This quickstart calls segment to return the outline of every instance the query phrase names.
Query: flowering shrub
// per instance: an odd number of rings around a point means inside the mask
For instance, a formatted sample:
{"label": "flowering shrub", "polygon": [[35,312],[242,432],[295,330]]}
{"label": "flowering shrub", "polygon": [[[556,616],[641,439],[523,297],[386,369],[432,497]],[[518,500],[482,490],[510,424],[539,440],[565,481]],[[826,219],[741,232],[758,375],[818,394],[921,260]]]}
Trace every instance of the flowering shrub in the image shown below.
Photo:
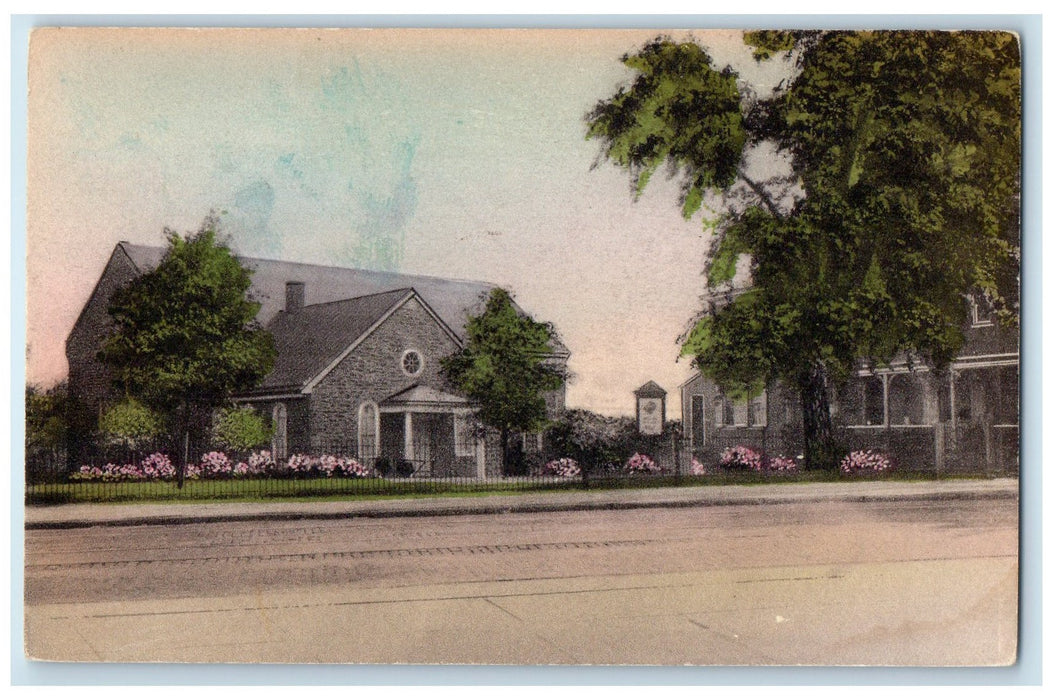
{"label": "flowering shrub", "polygon": [[777,473],[795,473],[799,470],[796,462],[793,458],[780,455],[768,460],[767,467],[767,471]]}
{"label": "flowering shrub", "polygon": [[690,474],[696,476],[701,476],[707,474],[704,464],[700,462],[696,457],[692,457],[691,461]]}
{"label": "flowering shrub", "polygon": [[222,452],[213,451],[202,456],[199,464],[201,476],[207,478],[228,478],[233,476],[233,470],[234,466],[228,456]]}
{"label": "flowering shrub", "polygon": [[88,465],[83,466],[77,471],[70,475],[71,480],[78,481],[97,481],[108,482],[131,481],[152,481],[170,479],[175,477],[176,471],[166,455],[155,453],[146,458],[139,464],[132,464],[116,465],[111,462],[100,467]]}
{"label": "flowering shrub", "polygon": [[721,467],[725,469],[747,469],[755,471],[761,471],[763,467],[763,459],[760,453],[742,445],[726,448],[722,454],[720,462]]}
{"label": "flowering shrub", "polygon": [[847,475],[854,474],[881,473],[889,470],[893,467],[890,460],[885,454],[870,450],[850,452],[840,463],[840,472]]}
{"label": "flowering shrub", "polygon": [[[338,477],[361,478],[374,476],[373,469],[363,465],[353,458],[329,455],[318,457],[300,454],[291,456],[283,470],[278,467],[269,451],[254,452],[244,461],[233,462],[224,452],[214,451],[203,454],[198,464],[187,464],[184,477],[188,480],[207,479],[254,478],[280,475],[306,477]],[[145,481],[170,480],[176,478],[177,470],[165,454],[156,453],[147,457],[139,464],[116,465],[111,463],[101,467],[85,465],[69,476],[76,481]]]}
{"label": "flowering shrub", "polygon": [[262,450],[251,454],[248,459],[247,466],[255,473],[264,473],[275,470],[275,462],[270,451]]}
{"label": "flowering shrub", "polygon": [[635,453],[629,459],[626,464],[627,470],[631,473],[653,474],[660,473],[661,470],[651,458],[646,455]]}
{"label": "flowering shrub", "polygon": [[541,467],[540,474],[545,475],[571,478],[579,476],[581,472],[580,468],[577,462],[573,459],[564,457],[550,461]]}
{"label": "flowering shrub", "polygon": [[289,457],[286,464],[286,473],[291,476],[303,478],[312,477],[323,477],[327,478],[338,477],[363,478],[374,476],[373,469],[362,464],[353,458],[333,455],[312,456],[298,453]]}
{"label": "flowering shrub", "polygon": [[176,469],[167,456],[161,453],[154,453],[143,459],[140,465],[140,470],[144,479],[159,480],[175,478],[176,474]]}

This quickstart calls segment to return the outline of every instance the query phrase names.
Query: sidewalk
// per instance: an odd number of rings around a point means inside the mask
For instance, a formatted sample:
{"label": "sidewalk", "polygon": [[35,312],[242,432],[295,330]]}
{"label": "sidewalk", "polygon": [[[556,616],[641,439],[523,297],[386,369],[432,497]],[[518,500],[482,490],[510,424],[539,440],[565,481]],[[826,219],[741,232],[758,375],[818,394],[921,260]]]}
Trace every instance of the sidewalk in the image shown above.
{"label": "sidewalk", "polygon": [[637,508],[775,504],[833,501],[883,501],[1006,498],[1019,498],[1019,480],[1010,478],[986,480],[842,482],[766,485],[675,487],[597,491],[575,491],[478,497],[448,497],[347,501],[251,503],[121,504],[78,504],[25,507],[25,529],[53,529],[96,526],[116,526],[256,520],[326,519],[361,517],[402,517]]}

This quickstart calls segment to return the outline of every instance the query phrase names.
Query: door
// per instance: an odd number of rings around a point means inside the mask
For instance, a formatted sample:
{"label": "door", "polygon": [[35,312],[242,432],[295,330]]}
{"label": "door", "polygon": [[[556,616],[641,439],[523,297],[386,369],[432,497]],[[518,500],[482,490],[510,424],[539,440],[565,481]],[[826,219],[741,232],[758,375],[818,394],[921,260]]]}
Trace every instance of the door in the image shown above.
{"label": "door", "polygon": [[691,430],[692,450],[696,451],[705,444],[704,406],[705,400],[703,396],[699,395],[695,395],[691,397]]}

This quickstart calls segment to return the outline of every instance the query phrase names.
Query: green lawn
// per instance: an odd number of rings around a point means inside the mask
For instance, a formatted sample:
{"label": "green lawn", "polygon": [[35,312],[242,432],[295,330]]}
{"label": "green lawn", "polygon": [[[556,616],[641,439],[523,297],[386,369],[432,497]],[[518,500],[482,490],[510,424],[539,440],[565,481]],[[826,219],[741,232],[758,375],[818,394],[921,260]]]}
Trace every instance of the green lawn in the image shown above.
{"label": "green lawn", "polygon": [[[935,474],[899,471],[872,477],[843,477],[836,473],[822,472],[806,472],[788,475],[771,475],[743,472],[721,473],[703,476],[592,476],[585,486],[580,479],[560,480],[543,480],[529,477],[480,480],[470,479],[409,479],[355,478],[202,480],[186,482],[182,490],[171,482],[88,483],[82,482],[41,484],[27,487],[26,503],[33,504],[108,502],[172,502],[307,500],[348,500],[448,496],[477,496],[580,489],[606,490],[669,486],[742,485],[852,481],[863,479],[928,480],[935,478]],[[969,478],[964,475],[943,478]]]}

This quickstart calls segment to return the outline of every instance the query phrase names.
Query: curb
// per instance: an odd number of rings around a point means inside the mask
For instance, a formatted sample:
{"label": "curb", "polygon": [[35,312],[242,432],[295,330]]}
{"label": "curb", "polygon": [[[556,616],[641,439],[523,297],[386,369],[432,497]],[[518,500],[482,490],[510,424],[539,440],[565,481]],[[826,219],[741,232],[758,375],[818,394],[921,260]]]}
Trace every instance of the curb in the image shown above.
{"label": "curb", "polygon": [[299,510],[187,515],[152,514],[123,517],[72,518],[51,520],[25,520],[25,531],[154,525],[176,525],[231,522],[316,520],[334,520],[358,518],[433,517],[581,511],[604,511],[640,509],[778,505],[834,502],[877,503],[933,501],[961,501],[1019,499],[1018,489],[996,488],[987,490],[933,491],[915,493],[865,494],[804,494],[797,496],[708,496],[678,499],[670,498],[648,499],[560,501],[528,500],[518,503],[469,503],[445,504],[429,507],[418,500],[402,502],[385,501],[400,504],[389,508],[366,505],[341,511]]}

